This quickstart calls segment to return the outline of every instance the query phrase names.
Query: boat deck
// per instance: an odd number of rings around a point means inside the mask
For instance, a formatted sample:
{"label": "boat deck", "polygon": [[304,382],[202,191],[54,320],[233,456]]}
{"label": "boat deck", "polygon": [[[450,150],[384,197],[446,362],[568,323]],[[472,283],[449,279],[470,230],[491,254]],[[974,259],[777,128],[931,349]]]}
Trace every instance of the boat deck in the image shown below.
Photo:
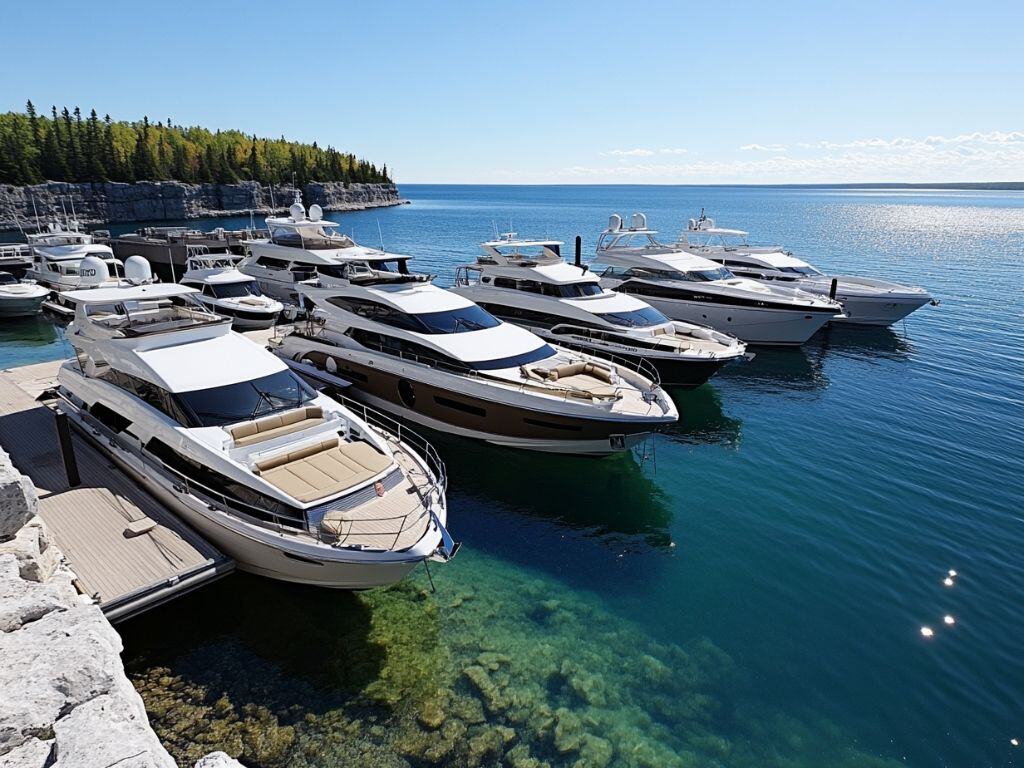
{"label": "boat deck", "polygon": [[54,386],[61,360],[16,368],[0,372],[0,441],[17,468],[32,479],[39,495],[39,512],[78,578],[78,587],[83,593],[95,597],[110,621],[125,619],[230,572],[235,563],[193,531],[112,464],[83,436],[72,430],[72,442],[82,483],[69,488],[57,437],[54,412],[36,398]]}

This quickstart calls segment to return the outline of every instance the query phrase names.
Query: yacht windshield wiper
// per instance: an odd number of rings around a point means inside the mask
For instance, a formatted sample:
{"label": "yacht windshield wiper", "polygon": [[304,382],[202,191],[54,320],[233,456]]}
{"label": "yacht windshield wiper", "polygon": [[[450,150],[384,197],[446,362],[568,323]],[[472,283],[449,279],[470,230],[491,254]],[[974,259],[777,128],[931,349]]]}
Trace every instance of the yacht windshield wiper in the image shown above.
{"label": "yacht windshield wiper", "polygon": [[474,321],[469,320],[460,316],[456,316],[454,326],[456,330],[461,324],[470,330],[480,330],[486,327]]}

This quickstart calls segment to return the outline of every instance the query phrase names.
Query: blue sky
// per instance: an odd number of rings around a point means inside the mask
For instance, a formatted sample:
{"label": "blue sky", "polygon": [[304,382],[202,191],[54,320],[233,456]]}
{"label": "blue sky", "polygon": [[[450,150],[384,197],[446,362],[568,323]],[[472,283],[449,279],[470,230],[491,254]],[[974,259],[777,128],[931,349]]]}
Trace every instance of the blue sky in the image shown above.
{"label": "blue sky", "polygon": [[1024,57],[1020,55],[1024,2],[695,3],[669,2],[413,2],[335,3],[179,2],[14,3],[5,8],[5,76],[0,82],[0,109],[20,109],[29,97],[40,107],[78,105],[125,119],[149,118],[321,142],[388,164],[399,182],[599,183],[673,183],[1024,180]]}

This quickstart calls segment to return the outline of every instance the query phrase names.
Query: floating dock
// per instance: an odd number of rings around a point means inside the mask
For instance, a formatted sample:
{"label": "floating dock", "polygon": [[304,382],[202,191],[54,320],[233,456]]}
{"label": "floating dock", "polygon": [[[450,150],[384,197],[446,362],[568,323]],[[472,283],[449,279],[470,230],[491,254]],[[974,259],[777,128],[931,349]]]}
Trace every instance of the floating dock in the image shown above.
{"label": "floating dock", "polygon": [[38,399],[55,386],[61,360],[0,371],[0,441],[18,470],[32,479],[39,497],[39,513],[78,578],[78,590],[96,599],[110,621],[124,620],[229,573],[234,569],[234,562],[206,541],[124,474],[82,435],[72,430],[71,439],[81,483],[70,488],[59,442],[54,410]]}

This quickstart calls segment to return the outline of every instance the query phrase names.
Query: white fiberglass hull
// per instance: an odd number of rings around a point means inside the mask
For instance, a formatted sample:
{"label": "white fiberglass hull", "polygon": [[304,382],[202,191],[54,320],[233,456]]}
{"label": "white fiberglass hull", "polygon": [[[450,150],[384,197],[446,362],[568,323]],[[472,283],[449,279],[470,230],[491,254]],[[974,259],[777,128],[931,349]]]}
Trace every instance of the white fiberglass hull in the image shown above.
{"label": "white fiberglass hull", "polygon": [[[933,301],[932,297],[925,291],[917,289],[909,289],[903,286],[875,281],[876,285],[862,288],[848,278],[839,277],[835,299],[842,303],[844,310],[844,316],[835,318],[831,322],[856,325],[887,326],[902,320],[919,308]],[[830,283],[813,282],[800,283],[800,288],[809,292],[827,296],[830,290]]]}
{"label": "white fiberglass hull", "polygon": [[351,590],[360,590],[389,585],[398,582],[432,554],[441,541],[440,533],[432,525],[428,534],[412,550],[401,552],[362,551],[328,548],[305,541],[299,537],[251,523],[220,511],[188,493],[172,479],[156,473],[128,448],[95,438],[94,433],[72,409],[69,414],[99,450],[109,457],[142,487],[204,537],[234,560],[238,569],[275,579],[321,587]]}
{"label": "white fiberglass hull", "polygon": [[750,344],[773,345],[799,345],[804,343],[835,316],[826,311],[809,312],[803,309],[747,308],[739,306],[721,305],[677,299],[668,299],[643,296],[644,300],[672,319],[703,325],[709,325],[718,330],[732,335]]}
{"label": "white fiberglass hull", "polygon": [[42,305],[49,293],[45,291],[37,295],[0,295],[0,318],[11,318],[32,316],[41,312]]}

